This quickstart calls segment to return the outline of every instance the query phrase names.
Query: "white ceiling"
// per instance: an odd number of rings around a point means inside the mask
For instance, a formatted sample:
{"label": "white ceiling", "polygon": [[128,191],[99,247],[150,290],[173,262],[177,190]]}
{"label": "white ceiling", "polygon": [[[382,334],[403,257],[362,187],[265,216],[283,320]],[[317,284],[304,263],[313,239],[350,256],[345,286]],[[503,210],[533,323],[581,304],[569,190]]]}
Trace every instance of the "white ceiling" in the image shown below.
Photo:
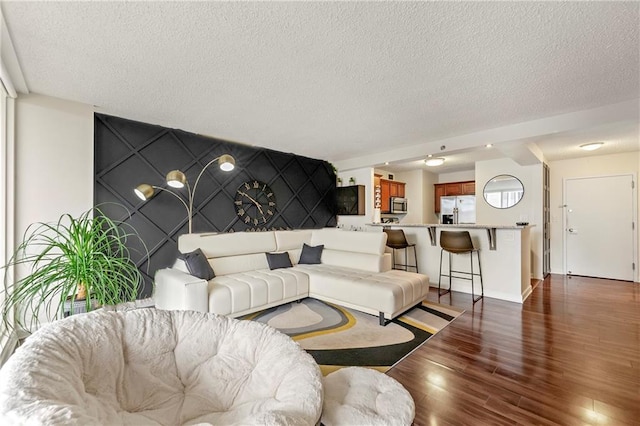
{"label": "white ceiling", "polygon": [[[599,153],[627,152],[640,150],[637,109],[640,96],[640,2],[14,2],[2,1],[1,6],[26,84],[24,90],[94,105],[100,112],[330,161],[348,168],[421,158],[445,144],[447,161],[441,171],[463,170],[480,157],[505,155],[506,150],[478,150],[486,143],[507,144],[509,131],[520,125],[519,140],[535,144],[549,161],[576,156],[576,145],[598,139],[608,143]],[[624,104],[623,116],[583,114],[582,124],[548,130],[567,114],[588,111],[607,112],[606,105]]]}

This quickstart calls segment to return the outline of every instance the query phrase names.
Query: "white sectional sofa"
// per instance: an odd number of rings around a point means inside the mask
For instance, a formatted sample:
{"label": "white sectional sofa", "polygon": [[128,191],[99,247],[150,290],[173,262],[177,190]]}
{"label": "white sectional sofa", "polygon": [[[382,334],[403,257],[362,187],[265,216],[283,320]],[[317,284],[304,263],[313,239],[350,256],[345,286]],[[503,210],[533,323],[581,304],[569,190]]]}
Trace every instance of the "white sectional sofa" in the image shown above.
{"label": "white sectional sofa", "polygon": [[[216,276],[208,281],[189,275],[185,266],[178,260],[173,267],[156,271],[154,301],[157,308],[193,310],[237,317],[268,308],[310,297],[337,304],[378,316],[382,325],[425,299],[429,289],[429,279],[425,275],[391,269],[391,256],[385,252],[386,234],[381,232],[357,232],[327,228],[310,230],[225,233],[215,234],[184,234],[179,239],[178,248],[183,254],[201,248]],[[320,264],[298,264],[303,245],[324,246]],[[288,252],[292,267],[270,270],[265,253]]]}

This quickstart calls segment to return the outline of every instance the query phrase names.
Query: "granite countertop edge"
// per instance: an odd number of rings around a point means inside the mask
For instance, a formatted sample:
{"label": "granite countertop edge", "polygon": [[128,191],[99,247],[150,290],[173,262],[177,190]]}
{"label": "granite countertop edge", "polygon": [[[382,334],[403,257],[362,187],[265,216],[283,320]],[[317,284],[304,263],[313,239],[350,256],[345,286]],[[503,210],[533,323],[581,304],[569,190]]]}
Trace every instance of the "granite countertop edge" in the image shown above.
{"label": "granite countertop edge", "polygon": [[415,224],[384,223],[367,223],[366,225],[370,226],[391,227],[426,227],[449,228],[457,228],[480,229],[486,229],[490,228],[501,229],[522,229],[534,227],[535,225],[527,224],[529,225],[504,225],[482,224],[439,224],[435,223]]}

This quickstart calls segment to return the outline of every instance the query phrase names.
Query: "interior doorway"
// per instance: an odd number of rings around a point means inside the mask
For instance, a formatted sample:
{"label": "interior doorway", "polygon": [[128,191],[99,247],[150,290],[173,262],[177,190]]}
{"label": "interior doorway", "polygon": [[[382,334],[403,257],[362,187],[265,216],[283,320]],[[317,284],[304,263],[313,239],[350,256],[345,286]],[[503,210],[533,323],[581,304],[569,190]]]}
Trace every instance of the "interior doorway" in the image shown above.
{"label": "interior doorway", "polygon": [[565,272],[569,275],[578,275],[629,281],[634,281],[636,268],[635,217],[635,177],[631,174],[564,179],[564,208]]}

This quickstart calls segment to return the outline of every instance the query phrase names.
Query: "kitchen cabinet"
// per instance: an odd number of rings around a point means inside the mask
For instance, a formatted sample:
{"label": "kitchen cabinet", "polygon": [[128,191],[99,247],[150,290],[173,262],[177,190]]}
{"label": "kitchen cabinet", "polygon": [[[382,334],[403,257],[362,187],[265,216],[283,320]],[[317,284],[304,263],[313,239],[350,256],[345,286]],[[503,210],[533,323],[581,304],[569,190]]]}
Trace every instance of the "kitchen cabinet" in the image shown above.
{"label": "kitchen cabinet", "polygon": [[405,193],[406,185],[404,182],[394,181],[384,179],[380,179],[381,204],[380,208],[382,213],[390,213],[391,209],[390,200],[391,197],[396,197],[405,198]]}
{"label": "kitchen cabinet", "polygon": [[469,181],[465,182],[462,182],[462,194],[460,195],[475,195],[475,181]]}
{"label": "kitchen cabinet", "polygon": [[445,186],[445,195],[450,196],[455,196],[462,195],[462,186],[461,182],[451,182],[453,183],[448,183],[444,184]]}
{"label": "kitchen cabinet", "polygon": [[383,184],[381,179],[381,186],[380,184],[381,194],[381,199],[380,208],[382,213],[386,213],[390,212],[390,186],[387,184]]}
{"label": "kitchen cabinet", "polygon": [[453,182],[438,184],[434,184],[434,211],[439,214],[440,211],[440,197],[445,196],[475,195],[475,181],[462,181],[460,182]]}
{"label": "kitchen cabinet", "polygon": [[441,197],[446,195],[445,186],[440,184],[436,184],[434,194],[435,194],[434,207],[435,212],[438,213],[440,212],[440,199]]}

